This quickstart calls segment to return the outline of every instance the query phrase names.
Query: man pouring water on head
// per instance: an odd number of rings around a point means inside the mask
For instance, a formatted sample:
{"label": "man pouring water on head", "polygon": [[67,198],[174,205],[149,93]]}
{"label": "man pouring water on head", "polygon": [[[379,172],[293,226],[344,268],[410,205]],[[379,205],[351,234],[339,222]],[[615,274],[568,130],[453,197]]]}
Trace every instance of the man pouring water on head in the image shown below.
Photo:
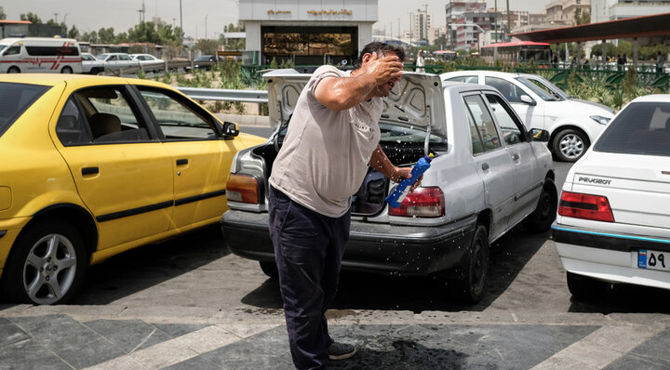
{"label": "man pouring water on head", "polygon": [[325,312],[335,297],[345,242],[349,238],[351,196],[358,190],[370,166],[396,182],[410,177],[410,169],[394,167],[379,145],[380,131],[378,124],[384,106],[382,98],[388,96],[402,75],[404,55],[403,50],[381,42],[372,42],[364,47],[351,72],[345,72],[327,65],[317,69],[303,90],[296,104],[286,135],[271,172],[269,198],[269,227],[279,274],[280,291],[283,301],[291,354],[297,369],[325,368],[329,360],[348,359],[356,353],[355,346],[334,341],[329,335]]}

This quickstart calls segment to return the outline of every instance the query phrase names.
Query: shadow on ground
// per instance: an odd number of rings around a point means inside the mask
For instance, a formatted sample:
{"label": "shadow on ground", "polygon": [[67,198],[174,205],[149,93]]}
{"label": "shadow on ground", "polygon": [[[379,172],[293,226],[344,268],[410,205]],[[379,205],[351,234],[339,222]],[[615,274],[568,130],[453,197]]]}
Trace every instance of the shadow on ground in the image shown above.
{"label": "shadow on ground", "polygon": [[79,293],[70,303],[82,305],[104,305],[196,269],[228,254],[228,249],[224,247],[219,227],[218,225],[199,230],[159,243],[149,245],[134,249],[113,257],[98,265],[92,266],[88,269],[84,285]]}
{"label": "shadow on ground", "polygon": [[623,313],[670,313],[670,291],[664,289],[639,286],[624,284],[607,285],[602,292],[595,292],[588,300],[582,300],[572,297],[569,312],[586,313],[600,313],[604,314]]}
{"label": "shadow on ground", "polygon": [[[340,310],[355,309],[386,310],[408,310],[418,313],[426,310],[455,311],[467,310],[472,311],[483,311],[503,293],[527,263],[546,241],[550,234],[531,234],[521,226],[513,230],[494,244],[491,249],[488,290],[482,301],[475,305],[463,303],[452,290],[448,282],[439,276],[423,277],[404,277],[366,273],[355,271],[342,271],[338,294],[331,308]],[[249,305],[262,308],[281,308],[281,299],[277,293],[278,285],[274,280],[268,279],[260,286],[243,297],[242,302]]]}

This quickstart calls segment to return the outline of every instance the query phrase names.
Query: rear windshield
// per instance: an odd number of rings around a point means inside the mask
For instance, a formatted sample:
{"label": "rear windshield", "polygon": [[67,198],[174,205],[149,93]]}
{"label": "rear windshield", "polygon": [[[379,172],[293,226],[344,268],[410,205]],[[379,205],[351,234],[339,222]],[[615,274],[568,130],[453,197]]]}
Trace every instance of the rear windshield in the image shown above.
{"label": "rear windshield", "polygon": [[670,103],[648,102],[640,102],[631,104],[620,113],[608,126],[594,147],[594,151],[616,153],[648,155],[670,156]]}
{"label": "rear windshield", "polygon": [[45,86],[13,83],[6,83],[0,82],[0,136],[12,125],[15,120],[43,94],[49,88]]}

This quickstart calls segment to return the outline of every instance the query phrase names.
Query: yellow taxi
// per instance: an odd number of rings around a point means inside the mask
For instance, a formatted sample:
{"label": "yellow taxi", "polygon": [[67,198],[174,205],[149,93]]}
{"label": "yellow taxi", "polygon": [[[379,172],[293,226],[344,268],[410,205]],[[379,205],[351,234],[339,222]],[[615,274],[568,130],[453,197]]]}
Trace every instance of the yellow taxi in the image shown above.
{"label": "yellow taxi", "polygon": [[88,266],[132,248],[217,222],[227,208],[225,184],[233,157],[241,149],[263,143],[266,139],[240,133],[234,123],[222,122],[198,104],[170,86],[152,81],[111,77],[49,74],[0,75],[0,262],[2,300],[50,304],[64,303],[74,295],[81,284]]}

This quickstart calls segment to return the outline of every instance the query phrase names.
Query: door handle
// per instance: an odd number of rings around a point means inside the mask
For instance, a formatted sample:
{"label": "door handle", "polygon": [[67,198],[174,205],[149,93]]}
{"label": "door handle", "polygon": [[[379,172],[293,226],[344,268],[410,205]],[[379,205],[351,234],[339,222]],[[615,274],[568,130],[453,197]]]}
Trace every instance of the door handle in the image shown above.
{"label": "door handle", "polygon": [[98,174],[99,172],[99,168],[97,167],[85,167],[81,169],[81,171],[82,175],[86,176],[87,175],[91,175]]}
{"label": "door handle", "polygon": [[485,171],[489,169],[490,168],[488,163],[482,163],[481,167],[483,171],[484,170]]}
{"label": "door handle", "polygon": [[520,157],[518,153],[514,153],[512,154],[512,158],[514,161],[518,161]]}
{"label": "door handle", "polygon": [[188,164],[188,159],[177,159],[176,162],[177,165],[184,165]]}

